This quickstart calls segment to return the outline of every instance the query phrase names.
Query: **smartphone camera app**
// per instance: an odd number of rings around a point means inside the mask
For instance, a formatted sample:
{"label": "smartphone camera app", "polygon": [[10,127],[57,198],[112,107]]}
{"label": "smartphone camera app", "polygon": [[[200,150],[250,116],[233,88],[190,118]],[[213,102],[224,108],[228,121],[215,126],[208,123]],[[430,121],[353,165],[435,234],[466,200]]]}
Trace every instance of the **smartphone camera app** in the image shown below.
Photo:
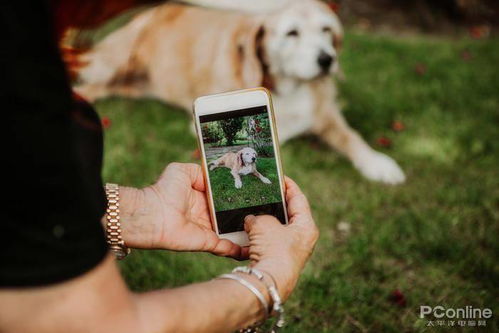
{"label": "smartphone camera app", "polygon": [[272,126],[266,105],[237,110],[199,116],[205,158],[208,168],[208,175],[216,217],[219,234],[244,231],[244,217],[250,214],[256,215],[265,214],[274,215],[282,224],[286,222],[278,168],[272,133]]}

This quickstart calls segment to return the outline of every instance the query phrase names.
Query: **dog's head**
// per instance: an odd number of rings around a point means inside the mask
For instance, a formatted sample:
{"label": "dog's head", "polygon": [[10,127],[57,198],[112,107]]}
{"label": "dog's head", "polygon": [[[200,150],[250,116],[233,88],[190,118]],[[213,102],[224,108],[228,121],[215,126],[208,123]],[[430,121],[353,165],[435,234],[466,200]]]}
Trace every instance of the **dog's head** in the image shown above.
{"label": "dog's head", "polygon": [[241,167],[252,164],[256,162],[257,152],[252,148],[246,147],[248,148],[244,148],[239,151],[238,150],[237,156],[239,164]]}
{"label": "dog's head", "polygon": [[[343,33],[341,23],[335,13],[323,2],[316,0],[301,0],[294,2],[282,11],[266,16],[259,28],[253,31],[254,48],[261,74],[261,84],[270,89],[274,89],[272,77],[276,76],[301,81],[306,81],[339,72],[338,53],[342,43]],[[250,69],[255,74],[256,63],[249,61]]]}

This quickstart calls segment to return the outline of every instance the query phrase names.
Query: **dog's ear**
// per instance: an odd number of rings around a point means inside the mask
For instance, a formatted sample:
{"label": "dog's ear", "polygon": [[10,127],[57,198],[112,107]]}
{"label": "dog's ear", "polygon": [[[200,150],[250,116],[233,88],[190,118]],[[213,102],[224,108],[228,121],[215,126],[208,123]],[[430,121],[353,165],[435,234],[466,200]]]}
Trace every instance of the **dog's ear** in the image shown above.
{"label": "dog's ear", "polygon": [[237,46],[237,51],[236,77],[241,78],[241,88],[263,86],[270,90],[273,90],[273,83],[268,70],[268,65],[265,58],[265,28],[262,21],[257,22],[253,22],[252,26],[241,30],[240,35],[239,42]]}
{"label": "dog's ear", "polygon": [[336,2],[329,0],[325,1],[321,1],[318,5],[323,7],[325,11],[329,12],[329,15],[333,18],[331,30],[332,34],[332,44],[338,54],[342,47],[343,37],[343,29],[341,23],[337,14],[339,8]]}
{"label": "dog's ear", "polygon": [[343,41],[343,30],[342,26],[338,17],[334,11],[332,11],[333,19],[334,17],[332,28],[332,43],[334,48],[336,52],[336,58],[337,64],[333,67],[333,71],[341,81],[345,77],[343,72],[338,61],[340,50],[341,52]]}
{"label": "dog's ear", "polygon": [[334,13],[334,18],[335,18],[332,31],[333,40],[332,42],[335,49],[337,53],[342,49],[343,39],[343,29],[338,17]]}
{"label": "dog's ear", "polygon": [[244,167],[244,165],[242,157],[242,153],[241,151],[237,153],[237,161],[238,165],[241,165],[239,166]]}

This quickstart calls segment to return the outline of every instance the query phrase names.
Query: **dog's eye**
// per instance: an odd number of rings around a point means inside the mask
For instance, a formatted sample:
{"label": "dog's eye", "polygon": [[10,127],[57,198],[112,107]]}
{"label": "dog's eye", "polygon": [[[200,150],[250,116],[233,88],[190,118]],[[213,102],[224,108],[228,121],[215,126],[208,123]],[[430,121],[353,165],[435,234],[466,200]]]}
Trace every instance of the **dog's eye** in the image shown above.
{"label": "dog's eye", "polygon": [[323,32],[326,33],[331,33],[332,29],[330,27],[326,26],[325,25],[322,29]]}
{"label": "dog's eye", "polygon": [[299,33],[297,29],[293,29],[289,31],[288,31],[286,35],[292,37],[298,37],[299,35]]}

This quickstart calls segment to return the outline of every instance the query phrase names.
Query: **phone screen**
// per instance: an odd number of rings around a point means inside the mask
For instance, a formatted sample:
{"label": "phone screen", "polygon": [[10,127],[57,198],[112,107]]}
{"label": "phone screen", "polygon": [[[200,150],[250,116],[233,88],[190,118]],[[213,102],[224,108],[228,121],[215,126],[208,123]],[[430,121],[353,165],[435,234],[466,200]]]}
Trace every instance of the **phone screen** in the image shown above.
{"label": "phone screen", "polygon": [[266,214],[275,216],[282,224],[286,224],[284,203],[281,190],[272,133],[272,126],[266,105],[244,109],[199,116],[204,152],[208,167],[208,174],[217,222],[218,230],[220,234],[244,231],[244,217],[250,214],[257,215]]}

